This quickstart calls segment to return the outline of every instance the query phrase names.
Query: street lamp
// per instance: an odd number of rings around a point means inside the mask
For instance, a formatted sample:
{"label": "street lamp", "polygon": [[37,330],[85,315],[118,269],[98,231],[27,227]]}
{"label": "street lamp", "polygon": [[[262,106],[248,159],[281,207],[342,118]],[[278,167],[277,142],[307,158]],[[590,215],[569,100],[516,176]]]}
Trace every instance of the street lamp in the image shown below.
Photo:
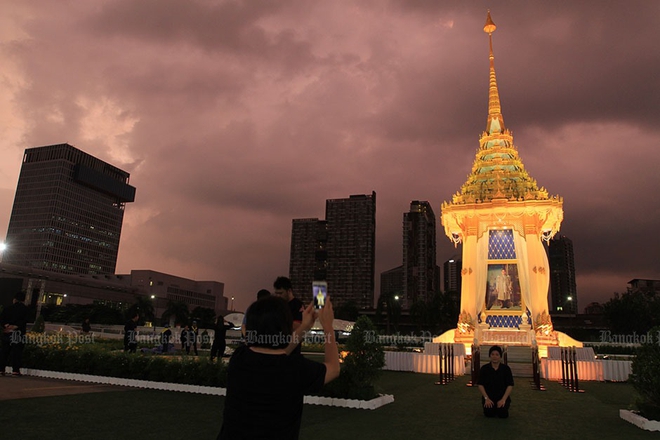
{"label": "street lamp", "polygon": [[233,313],[234,309],[234,298],[232,295],[231,300],[231,310]]}
{"label": "street lamp", "polygon": [[3,241],[4,242],[0,242],[0,262],[2,262],[4,251],[8,248],[7,244]]}

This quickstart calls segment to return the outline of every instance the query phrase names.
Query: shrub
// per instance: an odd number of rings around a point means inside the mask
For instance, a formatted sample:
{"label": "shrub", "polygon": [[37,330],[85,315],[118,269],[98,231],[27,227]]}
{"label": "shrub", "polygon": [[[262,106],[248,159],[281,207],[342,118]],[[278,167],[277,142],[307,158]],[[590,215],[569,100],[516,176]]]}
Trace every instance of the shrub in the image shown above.
{"label": "shrub", "polygon": [[383,349],[378,342],[375,336],[375,326],[367,316],[361,316],[356,322],[350,335],[346,341],[345,348],[348,353],[345,358],[343,367],[339,378],[334,386],[337,392],[345,394],[341,397],[368,399],[375,396],[374,382],[381,374],[386,361]]}
{"label": "shrub", "polygon": [[24,351],[23,364],[27,368],[74,373],[173,383],[191,384],[226,387],[227,367],[222,363],[211,363],[207,358],[191,358],[181,359],[171,356],[166,357],[152,354],[130,354],[122,352],[110,352],[95,344],[65,345],[47,345],[27,344]]}
{"label": "shrub", "polygon": [[649,419],[656,420],[660,420],[660,373],[660,332],[660,327],[656,327],[650,331],[653,336],[652,340],[645,343],[637,348],[637,354],[632,363],[632,373],[629,380],[639,395],[636,405],[642,415]]}

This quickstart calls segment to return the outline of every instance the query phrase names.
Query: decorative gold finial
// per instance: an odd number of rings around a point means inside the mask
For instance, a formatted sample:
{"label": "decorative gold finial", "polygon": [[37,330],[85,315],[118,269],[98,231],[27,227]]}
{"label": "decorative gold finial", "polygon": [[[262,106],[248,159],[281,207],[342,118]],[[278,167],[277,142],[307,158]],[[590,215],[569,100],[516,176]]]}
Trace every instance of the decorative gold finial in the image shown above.
{"label": "decorative gold finial", "polygon": [[491,19],[490,10],[488,10],[486,23],[484,27],[484,32],[488,33],[489,35],[496,30],[496,26]]}

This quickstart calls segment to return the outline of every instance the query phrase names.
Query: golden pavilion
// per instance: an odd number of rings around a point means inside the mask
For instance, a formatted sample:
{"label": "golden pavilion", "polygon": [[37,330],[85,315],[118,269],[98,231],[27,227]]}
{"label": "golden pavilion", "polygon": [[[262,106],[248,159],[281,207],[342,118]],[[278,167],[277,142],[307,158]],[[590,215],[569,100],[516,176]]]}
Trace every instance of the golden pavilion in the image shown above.
{"label": "golden pavilion", "polygon": [[504,123],[495,73],[492,36],[496,28],[489,11],[484,29],[489,39],[489,93],[486,129],[481,135],[472,169],[461,189],[452,198],[451,202],[443,202],[441,209],[441,221],[447,236],[457,245],[462,244],[462,281],[460,311],[457,328],[439,337],[436,341],[471,344],[540,345],[582,345],[562,333],[554,331],[548,308],[549,264],[543,242],[551,239],[559,230],[563,218],[562,197],[549,195],[526,171],[513,140],[513,135]]}

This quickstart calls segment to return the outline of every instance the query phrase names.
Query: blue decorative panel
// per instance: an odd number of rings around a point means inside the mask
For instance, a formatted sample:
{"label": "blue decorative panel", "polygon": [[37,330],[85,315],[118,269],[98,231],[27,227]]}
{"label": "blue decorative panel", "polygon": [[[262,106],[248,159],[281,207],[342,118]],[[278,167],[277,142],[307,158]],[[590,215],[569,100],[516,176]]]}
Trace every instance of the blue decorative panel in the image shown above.
{"label": "blue decorative panel", "polygon": [[489,236],[488,259],[491,260],[516,260],[516,254],[513,234],[513,230],[508,229],[504,230],[489,230]]}
{"label": "blue decorative panel", "polygon": [[489,327],[512,328],[518,328],[522,324],[522,320],[521,316],[515,315],[488,315],[485,322],[491,326]]}

